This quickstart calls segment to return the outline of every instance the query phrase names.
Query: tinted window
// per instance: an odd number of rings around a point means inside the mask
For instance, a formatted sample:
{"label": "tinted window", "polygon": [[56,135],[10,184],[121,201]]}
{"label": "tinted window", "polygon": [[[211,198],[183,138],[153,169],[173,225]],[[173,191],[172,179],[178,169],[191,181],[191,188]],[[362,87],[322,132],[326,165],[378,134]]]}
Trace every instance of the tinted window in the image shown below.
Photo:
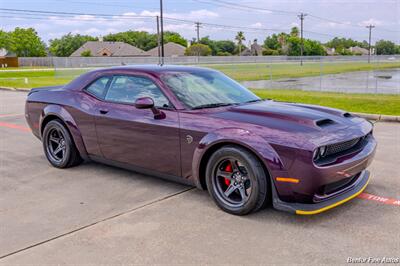
{"label": "tinted window", "polygon": [[169,102],[162,92],[160,90],[152,81],[148,79],[143,77],[131,76],[115,76],[112,81],[107,93],[105,99],[111,101],[125,103],[129,103],[133,104],[136,99],[143,97],[150,97],[154,100],[155,106],[160,107],[169,107]]}
{"label": "tinted window", "polygon": [[103,99],[107,84],[110,79],[110,77],[103,77],[98,79],[86,88],[86,92],[87,91],[96,96]]}

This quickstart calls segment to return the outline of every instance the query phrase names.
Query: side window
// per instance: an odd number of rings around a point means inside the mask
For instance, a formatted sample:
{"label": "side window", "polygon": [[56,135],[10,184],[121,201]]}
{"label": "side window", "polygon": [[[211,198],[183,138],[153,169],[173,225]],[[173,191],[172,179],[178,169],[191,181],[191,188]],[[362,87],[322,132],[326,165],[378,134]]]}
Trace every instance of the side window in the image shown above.
{"label": "side window", "polygon": [[170,105],[168,100],[161,91],[150,79],[142,77],[134,76],[115,76],[112,81],[105,98],[106,100],[116,102],[133,104],[138,98],[145,97],[150,97],[154,100],[155,106],[160,107],[169,107]]}
{"label": "side window", "polygon": [[103,77],[98,79],[87,87],[85,90],[89,92],[91,94],[99,98],[104,98],[104,96],[107,84],[109,82],[110,78],[111,77]]}

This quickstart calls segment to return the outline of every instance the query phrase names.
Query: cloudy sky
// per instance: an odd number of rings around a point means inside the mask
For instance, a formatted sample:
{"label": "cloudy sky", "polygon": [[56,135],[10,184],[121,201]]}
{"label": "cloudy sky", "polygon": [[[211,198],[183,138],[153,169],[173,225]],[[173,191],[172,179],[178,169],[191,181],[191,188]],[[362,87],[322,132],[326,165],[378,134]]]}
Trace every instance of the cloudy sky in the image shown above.
{"label": "cloudy sky", "polygon": [[[237,31],[244,31],[247,41],[257,38],[261,43],[266,36],[279,31],[289,31],[291,27],[299,25],[298,13],[303,12],[308,14],[304,21],[305,37],[325,41],[337,36],[363,40],[368,39],[368,31],[365,26],[371,24],[376,26],[373,30],[373,42],[382,39],[389,39],[400,44],[400,0],[216,0],[164,0],[164,16],[173,20],[165,20],[165,30],[172,30],[178,32],[190,40],[196,36],[194,24],[189,21],[197,21],[203,24],[200,30],[201,37],[208,35],[214,39],[233,39]],[[156,24],[154,16],[158,15],[159,5],[159,0],[116,0],[112,1],[88,0],[0,0],[0,28],[4,30],[11,30],[16,27],[34,27],[46,42],[50,39],[59,37],[69,32],[99,36],[126,30],[143,30],[156,33]],[[30,10],[75,13],[79,14],[38,13],[26,12],[22,13],[15,10]]]}

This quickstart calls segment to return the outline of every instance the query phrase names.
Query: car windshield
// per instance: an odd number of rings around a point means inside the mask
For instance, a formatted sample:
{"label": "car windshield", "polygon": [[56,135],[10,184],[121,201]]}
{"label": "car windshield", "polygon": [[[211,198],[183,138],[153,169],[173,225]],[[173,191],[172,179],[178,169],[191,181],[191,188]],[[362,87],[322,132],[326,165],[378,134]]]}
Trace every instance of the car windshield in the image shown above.
{"label": "car windshield", "polygon": [[260,101],[261,99],[240,84],[223,74],[216,71],[197,71],[195,72],[169,72],[162,75],[161,78],[165,84],[169,87],[179,100],[185,104],[189,109],[195,109],[210,108],[250,102]]}

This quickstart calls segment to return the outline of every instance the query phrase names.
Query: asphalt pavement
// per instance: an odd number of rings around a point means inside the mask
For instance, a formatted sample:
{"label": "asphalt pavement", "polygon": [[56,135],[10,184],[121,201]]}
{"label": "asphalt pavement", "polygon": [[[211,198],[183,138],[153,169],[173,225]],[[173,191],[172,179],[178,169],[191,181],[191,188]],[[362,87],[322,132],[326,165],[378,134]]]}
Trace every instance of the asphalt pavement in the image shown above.
{"label": "asphalt pavement", "polygon": [[[257,213],[242,217],[230,215],[218,209],[209,197],[207,192],[129,171],[93,163],[86,163],[78,167],[62,170],[51,167],[45,158],[40,141],[34,137],[28,129],[24,117],[24,104],[26,92],[0,91],[0,265],[31,264],[214,264],[345,264],[349,258],[395,258],[400,256],[400,204],[396,204],[396,200],[400,200],[400,123],[376,123],[374,133],[378,141],[378,148],[374,162],[369,168],[372,174],[372,179],[365,192],[373,196],[355,199],[330,211],[312,216],[297,216],[268,208]],[[384,198],[390,198],[394,204],[385,204]]]}

